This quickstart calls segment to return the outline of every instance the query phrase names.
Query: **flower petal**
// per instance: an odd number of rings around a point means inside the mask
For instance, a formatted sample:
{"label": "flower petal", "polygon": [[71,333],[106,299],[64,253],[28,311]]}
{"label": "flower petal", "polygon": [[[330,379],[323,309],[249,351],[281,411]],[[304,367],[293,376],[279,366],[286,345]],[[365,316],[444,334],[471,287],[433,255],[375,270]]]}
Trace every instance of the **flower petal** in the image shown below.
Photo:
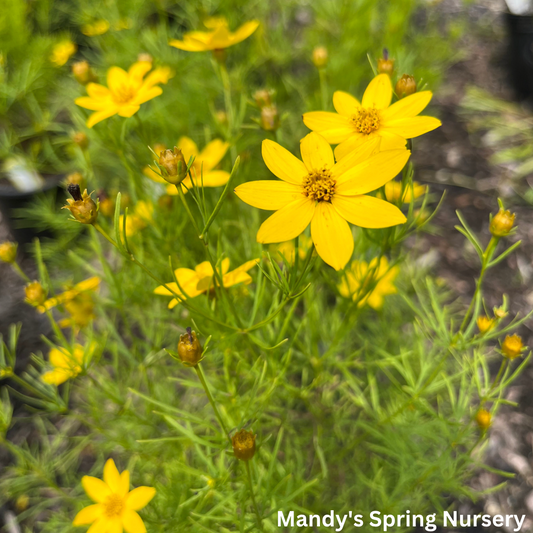
{"label": "flower petal", "polygon": [[117,493],[119,488],[120,482],[120,475],[113,459],[108,459],[104,466],[103,473],[103,480],[109,487],[113,493]]}
{"label": "flower petal", "polygon": [[118,517],[112,519],[108,519],[106,533],[121,533],[123,532],[123,528],[122,519]]}
{"label": "flower petal", "polygon": [[287,150],[277,143],[267,139],[262,141],[262,156],[265,163],[271,172],[279,178],[289,183],[300,185],[308,173],[304,163],[297,158]]}
{"label": "flower petal", "polygon": [[239,267],[223,276],[223,287],[229,287],[241,283],[248,284],[252,282],[252,278],[246,272],[259,263],[259,259],[255,259],[245,263]]}
{"label": "flower petal", "polygon": [[[216,187],[224,185],[228,182],[230,177],[230,173],[226,171],[222,170],[213,170],[209,171],[204,171],[202,177],[199,173],[195,178],[194,173],[192,174],[195,179],[195,185],[199,187],[203,185],[205,187]],[[192,184],[189,178],[189,186]]]}
{"label": "flower petal", "polygon": [[352,255],[354,247],[354,239],[350,228],[346,221],[342,218],[330,203],[326,202],[319,202],[316,208],[316,211],[311,223],[311,236],[317,252],[324,261],[338,271],[344,268],[350,259]]}
{"label": "flower petal", "polygon": [[390,121],[403,118],[407,118],[416,116],[426,108],[432,97],[432,91],[421,91],[403,98],[393,104],[381,113],[381,120],[383,125]]}
{"label": "flower petal", "polygon": [[383,228],[401,224],[406,222],[406,218],[397,206],[385,201],[371,196],[354,196],[348,197],[341,195],[335,195],[332,199],[332,203],[337,212],[346,220],[354,225],[366,228]]}
{"label": "flower petal", "polygon": [[198,156],[196,162],[199,169],[201,164],[202,165],[204,173],[209,170],[213,169],[223,158],[229,148],[230,144],[219,139],[215,139],[206,145],[206,146]]}
{"label": "flower petal", "polygon": [[100,84],[94,83],[88,83],[86,87],[87,93],[90,97],[97,100],[102,99],[108,99],[111,94],[110,90],[106,87]]}
{"label": "flower petal", "polygon": [[400,119],[389,122],[384,127],[385,131],[407,138],[411,138],[416,137],[433,130],[442,125],[441,121],[433,117],[423,116],[417,116],[415,117]]}
{"label": "flower petal", "polygon": [[128,470],[124,470],[120,475],[120,480],[118,489],[117,493],[120,495],[125,497],[128,493],[129,491],[130,479],[130,475]]}
{"label": "flower petal", "polygon": [[109,68],[107,74],[107,85],[110,91],[114,92],[115,89],[119,89],[129,85],[129,80],[127,72],[121,68],[116,66],[112,66],[114,67]]}
{"label": "flower petal", "polygon": [[106,517],[102,517],[95,521],[87,531],[87,533],[107,533],[107,528],[108,520]]}
{"label": "flower petal", "polygon": [[140,108],[140,106],[138,105],[123,105],[119,107],[118,111],[118,115],[122,117],[130,117],[134,115]]}
{"label": "flower petal", "polygon": [[96,112],[91,115],[90,116],[87,121],[87,127],[92,128],[96,124],[118,113],[118,109],[115,105],[111,105],[107,108]]}
{"label": "flower petal", "polygon": [[388,74],[380,74],[374,78],[367,87],[363,96],[362,103],[362,107],[374,107],[377,109],[386,109],[390,104],[393,92],[390,78]]}
{"label": "flower petal", "polygon": [[303,161],[309,172],[320,169],[324,167],[331,169],[335,163],[332,149],[324,137],[315,132],[311,132],[300,141],[300,149]]}
{"label": "flower petal", "polygon": [[41,378],[44,382],[51,385],[58,386],[68,380],[72,375],[71,371],[59,368],[47,372],[42,375]]}
{"label": "flower petal", "polygon": [[311,221],[315,210],[315,204],[306,197],[302,198],[291,203],[277,211],[266,220],[261,226],[257,234],[257,241],[261,243],[275,243],[290,240],[296,237],[305,230]]}
{"label": "flower petal", "polygon": [[337,113],[346,117],[350,118],[361,106],[360,102],[354,97],[348,93],[341,91],[336,91],[333,95],[333,104]]}
{"label": "flower petal", "polygon": [[365,161],[373,155],[380,152],[381,137],[373,136],[366,139],[362,139],[353,145],[353,149],[348,153],[342,159],[338,161],[332,169],[332,174],[335,178],[341,176],[355,166]]}
{"label": "flower petal", "polygon": [[75,526],[82,525],[91,524],[101,517],[104,511],[104,506],[101,504],[94,504],[84,508],[79,512],[78,512],[74,519],[73,524]]}
{"label": "flower petal", "polygon": [[191,39],[181,41],[174,39],[168,43],[172,46],[185,51],[191,51],[196,52],[209,50],[208,46],[200,41]]}
{"label": "flower petal", "polygon": [[162,87],[157,86],[146,89],[141,89],[137,94],[132,100],[132,104],[138,106],[162,94],[163,92]]}
{"label": "flower petal", "polygon": [[148,61],[138,61],[129,67],[128,74],[131,80],[139,86],[142,82],[142,80],[148,71],[152,70],[152,63]]}
{"label": "flower petal", "polygon": [[237,196],[246,203],[260,209],[271,210],[278,210],[303,196],[303,188],[286,182],[270,180],[260,180],[245,183],[238,186],[234,191]]}
{"label": "flower petal", "polygon": [[391,150],[377,153],[368,159],[349,170],[337,179],[336,193],[348,196],[360,195],[374,190],[382,186],[396,176],[403,169],[409,158],[411,151],[405,150]]}
{"label": "flower petal", "polygon": [[189,159],[194,156],[196,160],[198,153],[198,149],[197,145],[193,140],[186,136],[182,136],[178,141],[176,146],[181,149],[185,159],[188,164]]}
{"label": "flower petal", "polygon": [[304,124],[310,129],[319,133],[331,144],[336,144],[341,142],[348,138],[354,131],[350,121],[347,117],[336,113],[320,111],[304,113],[303,118]]}
{"label": "flower petal", "polygon": [[83,476],[82,480],[82,485],[86,493],[93,501],[97,503],[101,503],[111,494],[111,490],[109,486],[103,481],[97,478],[90,476]]}
{"label": "flower petal", "polygon": [[122,524],[124,528],[127,533],[146,533],[146,528],[140,516],[135,511],[129,510],[125,510],[122,516]]}
{"label": "flower petal", "polygon": [[75,99],[75,104],[86,109],[97,111],[101,110],[109,106],[109,102],[105,100],[97,100],[90,97],[80,97]]}
{"label": "flower petal", "polygon": [[258,28],[259,24],[259,20],[253,20],[245,23],[238,28],[231,36],[231,44],[236,44],[242,41],[250,36]]}
{"label": "flower petal", "polygon": [[127,496],[125,504],[128,510],[137,511],[145,507],[152,499],[156,493],[156,489],[152,487],[141,486],[132,490]]}

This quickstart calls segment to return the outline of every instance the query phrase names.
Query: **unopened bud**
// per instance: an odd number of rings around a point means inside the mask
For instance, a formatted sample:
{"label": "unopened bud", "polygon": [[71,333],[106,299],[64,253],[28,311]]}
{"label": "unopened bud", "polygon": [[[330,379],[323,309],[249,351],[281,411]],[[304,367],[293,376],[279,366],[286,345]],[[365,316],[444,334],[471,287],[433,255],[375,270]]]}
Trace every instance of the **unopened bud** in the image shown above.
{"label": "unopened bud", "polygon": [[414,94],[417,90],[417,86],[415,78],[412,75],[404,74],[397,82],[395,88],[395,92],[398,98],[403,98],[410,95]]}
{"label": "unopened bud", "polygon": [[86,85],[91,82],[97,82],[97,77],[87,61],[83,60],[75,63],[72,66],[72,72],[77,81],[82,85]]}
{"label": "unopened bud", "polygon": [[42,285],[38,281],[34,281],[25,286],[26,302],[35,307],[41,306],[46,300],[47,294]]}
{"label": "unopened bud", "polygon": [[382,58],[378,59],[377,68],[379,73],[383,73],[387,74],[391,76],[394,70],[394,59],[389,58],[388,49],[384,48]]}
{"label": "unopened bud", "polygon": [[151,63],[153,62],[153,58],[150,54],[146,53],[140,53],[139,55],[138,53],[137,61],[140,62],[147,62]]}
{"label": "unopened bud", "polygon": [[14,263],[16,259],[17,249],[18,245],[16,243],[9,241],[5,241],[0,244],[0,261],[7,263]]}
{"label": "unopened bud", "polygon": [[181,150],[175,146],[173,150],[168,149],[161,152],[159,159],[159,165],[162,170],[163,177],[168,183],[177,184],[184,180],[187,175],[187,164]]}
{"label": "unopened bud", "polygon": [[89,144],[89,140],[86,134],[82,132],[76,132],[73,136],[73,142],[77,145],[83,150],[87,149]]}
{"label": "unopened bud", "polygon": [[480,333],[480,334],[484,334],[491,330],[494,326],[495,324],[494,320],[489,318],[486,316],[479,316],[476,322]]}
{"label": "unopened bud", "polygon": [[273,91],[268,89],[261,89],[254,92],[253,97],[257,106],[261,108],[272,105],[272,101]]}
{"label": "unopened bud", "polygon": [[64,206],[63,209],[68,209],[76,220],[83,224],[92,224],[97,220],[98,214],[98,210],[96,204],[88,194],[86,188],[82,195],[79,184],[68,184],[68,192],[72,195],[73,199],[67,199],[68,205]]}
{"label": "unopened bud", "polygon": [[503,356],[511,360],[513,360],[518,357],[521,353],[523,348],[523,344],[522,339],[519,335],[515,334],[511,335],[507,335],[504,340],[501,346],[501,349]]}
{"label": "unopened bud", "polygon": [[492,418],[490,412],[485,409],[481,408],[482,409],[479,409],[476,415],[475,419],[479,427],[482,431],[486,431],[490,427]]}
{"label": "unopened bud", "polygon": [[188,365],[195,366],[202,360],[202,347],[195,333],[189,326],[186,333],[180,336],[180,340],[178,344],[178,354],[182,362]]}
{"label": "unopened bud", "polygon": [[276,105],[272,105],[270,106],[266,106],[261,109],[261,127],[266,131],[274,131],[278,129],[279,125],[279,116]]}
{"label": "unopened bud", "polygon": [[493,309],[494,315],[496,319],[502,319],[506,317],[508,313],[504,307],[502,306],[500,307],[494,307]]}
{"label": "unopened bud", "polygon": [[508,210],[500,209],[496,215],[492,219],[490,223],[490,231],[493,236],[498,237],[504,237],[508,235],[513,228],[516,216],[516,215]]}
{"label": "unopened bud", "polygon": [[226,124],[227,122],[227,116],[226,112],[222,110],[218,110],[217,112],[216,110],[215,116],[216,120],[221,124]]}
{"label": "unopened bud", "polygon": [[256,439],[256,435],[254,435],[252,431],[248,431],[244,429],[240,429],[232,438],[231,437],[234,454],[237,459],[244,461],[248,461],[252,459],[255,453],[256,447],[255,443]]}
{"label": "unopened bud", "polygon": [[328,53],[327,49],[323,46],[318,46],[313,49],[312,56],[312,60],[314,65],[319,69],[323,68],[327,65],[328,59]]}

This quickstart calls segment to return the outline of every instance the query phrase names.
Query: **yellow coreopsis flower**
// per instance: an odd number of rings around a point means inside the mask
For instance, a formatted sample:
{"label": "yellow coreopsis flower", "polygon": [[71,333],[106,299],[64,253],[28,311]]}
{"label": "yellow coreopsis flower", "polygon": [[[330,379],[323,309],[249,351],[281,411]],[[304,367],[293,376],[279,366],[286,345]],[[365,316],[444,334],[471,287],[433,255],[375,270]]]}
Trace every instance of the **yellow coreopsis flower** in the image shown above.
{"label": "yellow coreopsis flower", "polygon": [[81,30],[84,35],[92,37],[104,34],[108,31],[110,27],[110,23],[105,19],[101,19],[94,22],[86,24],[81,27]]}
{"label": "yellow coreopsis flower", "polygon": [[[213,290],[216,283],[213,268],[209,262],[205,261],[196,266],[194,270],[185,268],[177,268],[174,273],[179,284],[172,282],[166,284],[158,287],[154,290],[155,294],[174,296],[173,292],[180,295],[180,299],[193,298],[207,291]],[[259,262],[259,258],[249,261],[232,271],[228,272],[230,263],[229,258],[225,258],[221,262],[219,273],[224,287],[227,288],[240,283],[247,284],[251,283],[252,279],[247,272]],[[172,310],[179,302],[178,298],[173,298],[168,306]]]}
{"label": "yellow coreopsis flower", "polygon": [[65,40],[57,44],[53,47],[52,53],[50,59],[53,64],[59,67],[64,65],[72,55],[76,52],[77,48],[76,44],[69,40]]}
{"label": "yellow coreopsis flower", "polygon": [[72,378],[76,377],[82,370],[82,366],[85,359],[89,357],[95,346],[89,346],[86,352],[83,346],[76,344],[71,352],[62,347],[56,348],[52,348],[49,353],[49,361],[54,369],[45,373],[40,377],[46,383],[57,386]]}
{"label": "yellow coreopsis flower", "polygon": [[[152,202],[141,200],[135,205],[133,213],[127,215],[125,229],[126,237],[129,238],[145,228],[146,228],[149,223],[153,221],[153,217],[152,217],[154,208]],[[121,215],[119,221],[119,227],[123,228],[124,215]]]}
{"label": "yellow coreopsis flower", "polygon": [[169,44],[181,50],[197,52],[224,49],[234,45],[246,39],[256,30],[259,25],[259,21],[253,20],[245,23],[234,32],[230,31],[225,17],[217,17],[206,20],[203,24],[211,31],[195,31],[189,32],[184,35],[183,40],[171,40]]}
{"label": "yellow coreopsis flower", "polygon": [[130,491],[130,477],[128,469],[119,473],[113,460],[109,458],[104,467],[103,480],[90,476],[83,476],[82,485],[86,493],[95,503],[81,510],[74,519],[73,526],[93,524],[87,532],[94,533],[120,533],[124,530],[128,533],[146,533],[146,528],[141,518],[137,512],[146,506],[157,493],[153,487],[141,486]]}
{"label": "yellow coreopsis flower", "polygon": [[[200,153],[197,146],[193,140],[183,135],[178,141],[177,146],[181,151],[187,164],[192,156],[195,158],[190,170],[192,174],[195,186],[214,187],[225,185],[229,179],[230,173],[223,170],[216,170],[215,168],[224,157],[230,145],[220,139],[216,139],[208,143]],[[166,191],[168,195],[177,195],[178,193],[175,185],[170,184],[149,167],[145,167],[143,173],[155,181],[167,184]],[[193,186],[190,177],[186,177],[181,183],[182,189],[185,192]]]}
{"label": "yellow coreopsis flower", "polygon": [[425,194],[427,187],[424,185],[420,185],[417,181],[413,182],[412,189],[408,184],[402,193],[402,183],[396,180],[392,180],[385,184],[384,191],[385,197],[388,201],[393,202],[399,201],[402,195],[401,201],[404,203],[410,203],[414,200]]}
{"label": "yellow coreopsis flower", "polygon": [[[69,304],[76,305],[76,299],[82,295],[95,291],[98,289],[100,282],[100,277],[94,276],[76,284],[73,286],[65,286],[66,290],[62,293],[54,297],[47,300],[37,308],[39,312],[43,313],[47,310],[49,310],[63,303],[68,312]],[[91,319],[92,317],[92,307],[91,309]]]}
{"label": "yellow coreopsis flower", "polygon": [[365,91],[361,102],[351,95],[342,91],[335,91],[333,98],[333,103],[337,113],[321,111],[304,113],[303,119],[306,126],[325,137],[330,144],[339,144],[335,150],[336,159],[341,159],[356,148],[361,141],[374,137],[380,137],[382,149],[398,148],[405,145],[407,139],[419,136],[440,126],[441,122],[436,118],[425,116],[417,116],[429,103],[432,97],[431,91],[422,91],[406,97],[391,105],[393,91],[389,74],[379,74],[370,83]]}
{"label": "yellow coreopsis flower", "polygon": [[332,150],[326,139],[316,133],[311,133],[301,140],[300,146],[303,162],[275,142],[265,139],[262,144],[262,153],[266,166],[283,181],[254,181],[242,184],[235,189],[235,193],[245,202],[257,208],[277,211],[261,225],[256,240],[261,243],[275,243],[287,241],[298,236],[311,224],[311,237],[318,253],[323,260],[337,270],[343,269],[351,257],[354,246],[353,235],[348,223],[367,228],[382,228],[404,223],[407,219],[396,206],[366,194],[382,186],[399,173],[409,158],[410,152],[404,148],[375,153],[375,143],[366,143],[342,161],[335,163]]}
{"label": "yellow coreopsis flower", "polygon": [[145,75],[152,69],[152,62],[135,62],[127,72],[116,66],[109,68],[107,75],[107,81],[108,87],[94,83],[86,84],[87,92],[89,96],[76,98],[75,103],[81,107],[95,111],[87,120],[87,125],[90,129],[99,122],[116,114],[122,117],[130,117],[137,112],[142,104],[162,94],[162,89],[157,84],[166,84],[172,75],[168,67],[155,68],[145,79]]}
{"label": "yellow coreopsis flower", "polygon": [[382,257],[378,264],[378,258],[372,259],[369,264],[364,261],[353,261],[344,278],[339,285],[339,291],[342,296],[347,298],[351,298],[355,301],[360,299],[358,306],[361,307],[367,304],[374,309],[377,310],[383,306],[384,296],[396,293],[397,290],[393,283],[398,274],[399,270],[398,266],[390,267],[386,258]]}

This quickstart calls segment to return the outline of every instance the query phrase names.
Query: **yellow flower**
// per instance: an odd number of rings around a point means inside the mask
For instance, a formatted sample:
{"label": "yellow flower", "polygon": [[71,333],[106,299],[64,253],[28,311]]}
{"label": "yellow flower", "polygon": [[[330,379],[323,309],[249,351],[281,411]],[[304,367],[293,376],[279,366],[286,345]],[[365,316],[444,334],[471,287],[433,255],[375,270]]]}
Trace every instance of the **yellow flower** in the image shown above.
{"label": "yellow flower", "polygon": [[[207,291],[211,291],[216,283],[212,266],[207,260],[196,266],[194,270],[185,268],[177,268],[174,273],[183,291],[181,291],[177,283],[173,282],[157,287],[154,291],[155,294],[173,296],[172,290],[176,294],[180,295],[180,299],[193,298]],[[219,272],[224,287],[227,288],[240,283],[249,284],[253,280],[247,272],[259,262],[259,258],[249,261],[232,271],[228,273],[230,262],[228,257],[221,261]],[[173,298],[168,305],[170,309],[174,308],[179,302],[178,298]]]}
{"label": "yellow flower", "polygon": [[[425,185],[421,185],[415,181],[412,188],[408,184],[403,192],[402,203],[411,203],[415,199],[425,194],[427,188]],[[396,180],[392,180],[385,184],[385,197],[388,201],[393,202],[399,201],[402,194],[402,183]]]}
{"label": "yellow flower", "polygon": [[522,338],[516,334],[511,335],[507,335],[504,340],[501,346],[501,350],[503,355],[508,359],[513,360],[519,356],[524,348]]}
{"label": "yellow flower", "polygon": [[478,317],[476,322],[479,330],[480,334],[484,334],[494,328],[495,324],[495,323],[494,319],[491,319],[486,316],[483,315]]}
{"label": "yellow flower", "polygon": [[[47,372],[40,377],[46,383],[57,386],[72,378],[76,377],[82,370],[82,366],[84,359],[90,355],[90,352],[85,353],[85,349],[80,345],[76,344],[71,353],[64,347],[52,348],[49,353],[49,363],[53,366],[53,370]],[[93,351],[93,346],[90,346],[89,351]]]}
{"label": "yellow flower", "polygon": [[82,485],[86,493],[95,503],[81,510],[72,521],[75,526],[92,524],[88,531],[92,533],[122,533],[123,529],[128,533],[146,533],[145,525],[137,512],[148,504],[156,494],[156,489],[145,486],[138,487],[130,491],[129,471],[125,470],[120,475],[113,460],[109,459],[104,466],[103,481],[95,477],[87,476],[82,477]]}
{"label": "yellow flower", "polygon": [[81,107],[95,111],[87,120],[87,125],[90,129],[99,122],[116,114],[122,117],[131,117],[140,109],[140,105],[162,94],[162,88],[156,85],[161,83],[166,84],[171,76],[171,70],[166,67],[157,68],[145,78],[146,73],[153,67],[151,62],[135,62],[127,72],[116,66],[109,68],[107,75],[107,81],[108,87],[94,83],[86,84],[87,92],[89,96],[76,98],[75,103]]}
{"label": "yellow flower", "polygon": [[[125,232],[128,239],[140,231],[147,227],[148,224],[154,220],[152,216],[154,208],[152,202],[140,200],[135,206],[133,212],[133,213],[127,215]],[[119,227],[123,228],[124,215],[121,215],[119,221]]]}
{"label": "yellow flower", "polygon": [[18,244],[10,241],[5,241],[0,244],[0,261],[8,263],[12,263],[16,262],[16,259]]}
{"label": "yellow flower", "polygon": [[96,21],[92,23],[86,24],[81,27],[81,31],[84,35],[92,37],[92,36],[96,36],[104,34],[109,30],[110,26],[109,21],[102,19]]}
{"label": "yellow flower", "polygon": [[395,294],[397,290],[393,283],[398,274],[399,270],[398,266],[390,267],[386,258],[382,257],[378,265],[377,258],[372,259],[368,265],[365,261],[353,261],[350,268],[346,273],[345,277],[339,285],[340,294],[344,297],[351,298],[355,301],[360,299],[358,306],[361,307],[367,304],[374,309],[378,310],[382,307],[384,300],[384,296],[391,294]]}
{"label": "yellow flower", "polygon": [[513,228],[516,216],[516,214],[512,213],[508,210],[500,209],[498,213],[493,217],[490,223],[490,227],[489,227],[491,234],[497,237],[504,237],[508,235]]}
{"label": "yellow flower", "polygon": [[382,228],[404,223],[407,219],[395,205],[365,194],[382,186],[399,173],[409,158],[410,152],[404,148],[374,154],[376,142],[364,143],[348,157],[335,164],[332,149],[324,138],[316,133],[311,133],[301,140],[300,146],[303,162],[275,142],[265,139],[262,144],[262,153],[266,166],[283,181],[262,180],[245,183],[235,188],[235,193],[245,202],[257,208],[277,211],[261,225],[256,240],[261,243],[277,243],[293,239],[299,235],[311,224],[311,236],[317,252],[323,260],[337,270],[343,269],[351,257],[354,246],[352,232],[347,222],[366,228]]}
{"label": "yellow flower", "polygon": [[[188,163],[191,157],[195,157],[191,170],[195,186],[201,187],[203,182],[203,187],[215,187],[225,185],[229,179],[230,173],[223,170],[214,170],[223,158],[229,147],[229,143],[216,139],[208,143],[200,153],[197,146],[193,140],[183,135],[179,140],[177,145],[181,150],[185,160]],[[168,183],[162,178],[148,167],[144,167],[143,173],[153,180],[162,183]],[[182,189],[185,193],[192,185],[190,177],[186,177],[182,182]],[[174,185],[167,184],[166,192],[170,195],[177,195],[178,193]]]}
{"label": "yellow flower", "polygon": [[[269,251],[274,258],[276,258],[276,253],[282,256],[291,264],[293,264],[295,260],[295,252],[296,248],[294,239],[289,241],[286,241],[279,244],[274,244],[269,247]],[[298,254],[299,258],[303,260],[306,256],[309,249],[313,244],[311,238],[303,234],[298,237],[299,239]]]}
{"label": "yellow flower", "polygon": [[333,98],[333,103],[337,113],[320,111],[304,113],[303,119],[306,126],[322,135],[331,144],[339,144],[335,150],[336,159],[341,159],[356,148],[361,141],[378,136],[381,140],[381,149],[398,148],[405,145],[406,140],[426,133],[440,126],[441,122],[436,118],[424,116],[417,116],[430,102],[432,95],[431,91],[424,91],[405,97],[390,106],[393,92],[389,74],[379,74],[369,84],[360,103],[356,98],[345,92],[335,91]]}
{"label": "yellow flower", "polygon": [[212,31],[194,31],[186,33],[181,41],[175,39],[170,41],[170,45],[182,50],[196,52],[225,49],[238,43],[244,40],[248,37],[256,30],[259,25],[259,21],[253,20],[245,23],[233,33],[229,30],[228,24],[225,18],[221,17],[217,18],[211,18],[205,21],[204,25]]}
{"label": "yellow flower", "polygon": [[[71,314],[71,320],[67,319],[60,321],[60,326],[63,327],[73,324],[81,326],[87,325],[94,316],[92,312],[93,308],[92,301],[90,294],[98,289],[100,282],[100,278],[95,276],[78,283],[71,287],[67,286],[64,292],[54,297],[47,300],[36,309],[42,313],[58,305],[64,305],[68,313]],[[91,306],[88,305],[88,298],[91,298]]]}
{"label": "yellow flower", "polygon": [[476,414],[476,415],[475,419],[479,427],[482,431],[486,431],[490,427],[492,419],[491,413],[485,409],[481,408],[481,410],[480,408]]}
{"label": "yellow flower", "polygon": [[54,46],[52,52],[50,59],[53,64],[59,67],[63,66],[74,53],[76,52],[77,48],[76,44],[68,40],[59,43]]}

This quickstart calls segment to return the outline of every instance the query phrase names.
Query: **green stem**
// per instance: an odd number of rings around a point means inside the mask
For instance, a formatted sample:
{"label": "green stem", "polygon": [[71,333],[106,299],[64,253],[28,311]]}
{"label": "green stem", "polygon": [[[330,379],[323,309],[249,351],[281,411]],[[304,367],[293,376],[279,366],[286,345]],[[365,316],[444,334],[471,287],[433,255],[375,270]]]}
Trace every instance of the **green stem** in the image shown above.
{"label": "green stem", "polygon": [[175,186],[177,190],[181,200],[189,217],[198,236],[200,237],[200,230],[192,213],[187,203],[184,192],[183,191],[180,184],[176,184]]}
{"label": "green stem", "polygon": [[251,471],[249,461],[244,461],[246,469],[250,493],[259,528],[262,531],[264,531],[263,527],[262,520],[259,510],[255,497],[252,479]]}
{"label": "green stem", "polygon": [[14,269],[25,282],[30,283],[31,283],[31,280],[30,279],[24,272],[15,260],[12,264],[12,265]]}

